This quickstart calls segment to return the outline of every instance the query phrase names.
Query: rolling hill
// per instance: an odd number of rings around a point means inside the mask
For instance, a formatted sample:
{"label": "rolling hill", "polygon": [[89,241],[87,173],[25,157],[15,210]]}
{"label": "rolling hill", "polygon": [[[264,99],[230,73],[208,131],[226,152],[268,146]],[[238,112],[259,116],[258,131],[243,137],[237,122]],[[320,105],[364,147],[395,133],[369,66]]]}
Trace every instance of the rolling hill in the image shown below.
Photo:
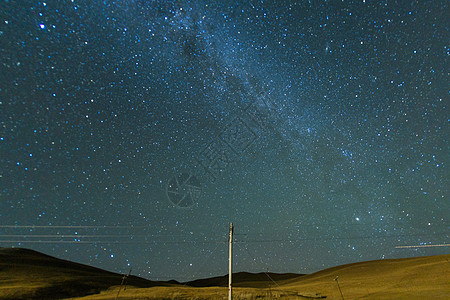
{"label": "rolling hill", "polygon": [[[233,274],[234,282],[234,299],[268,299],[272,298],[291,299],[449,299],[450,291],[450,255],[446,255],[399,259],[391,259],[363,262],[334,267],[311,274],[305,275],[288,273],[284,274],[262,273],[255,274],[243,272]],[[118,294],[123,275],[52,257],[32,250],[17,248],[0,248],[0,299],[64,299],[68,298],[83,299],[115,299]],[[127,282],[127,290],[121,290],[118,299],[227,299],[227,276],[200,279],[183,283],[172,281],[152,281],[130,275]]]}
{"label": "rolling hill", "polygon": [[[33,250],[18,248],[0,248],[0,299],[57,299],[95,294],[112,286],[120,285],[122,280],[123,275],[118,274],[81,264],[55,258]],[[137,287],[168,286],[174,282],[155,282],[133,276],[128,277],[128,284]]]}

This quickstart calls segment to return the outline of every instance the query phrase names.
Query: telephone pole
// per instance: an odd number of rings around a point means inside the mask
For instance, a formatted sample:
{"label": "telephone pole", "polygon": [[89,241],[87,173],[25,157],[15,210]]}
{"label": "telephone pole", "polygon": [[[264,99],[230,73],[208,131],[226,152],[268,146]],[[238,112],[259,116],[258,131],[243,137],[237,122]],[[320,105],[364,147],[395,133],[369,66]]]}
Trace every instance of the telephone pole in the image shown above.
{"label": "telephone pole", "polygon": [[232,249],[233,231],[233,225],[234,224],[230,223],[229,236],[229,281],[228,285],[229,291],[228,296],[228,300],[232,300]]}
{"label": "telephone pole", "polygon": [[337,275],[335,279],[334,279],[336,282],[338,286],[338,287],[342,300],[344,300],[344,297],[341,290],[338,280],[338,276]]}

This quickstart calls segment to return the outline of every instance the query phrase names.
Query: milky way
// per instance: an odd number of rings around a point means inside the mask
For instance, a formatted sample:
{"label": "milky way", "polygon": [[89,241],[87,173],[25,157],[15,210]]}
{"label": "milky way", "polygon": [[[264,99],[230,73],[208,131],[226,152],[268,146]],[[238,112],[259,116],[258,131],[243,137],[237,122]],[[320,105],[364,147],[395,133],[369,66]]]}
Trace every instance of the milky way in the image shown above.
{"label": "milky way", "polygon": [[42,2],[28,1],[3,1],[0,5],[1,72],[0,77],[0,247],[27,247],[58,257],[124,273],[133,267],[133,273],[147,278],[187,280],[227,273],[227,232],[230,221],[235,225],[235,270],[307,273],[349,262],[449,253],[449,143],[448,76],[449,64],[448,3],[444,1],[397,2],[393,1],[245,1],[88,1]]}

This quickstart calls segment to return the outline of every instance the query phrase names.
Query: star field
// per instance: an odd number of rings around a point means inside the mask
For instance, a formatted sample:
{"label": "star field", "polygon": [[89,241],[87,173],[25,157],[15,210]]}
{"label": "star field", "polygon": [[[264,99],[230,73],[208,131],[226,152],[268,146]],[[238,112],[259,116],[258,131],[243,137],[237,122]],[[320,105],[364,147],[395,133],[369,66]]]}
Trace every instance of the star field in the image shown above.
{"label": "star field", "polygon": [[[133,274],[156,280],[172,279],[187,280],[227,273],[227,235],[230,221],[235,225],[235,271],[307,273],[344,263],[377,259],[443,254],[449,251],[449,67],[448,3],[444,1],[244,1],[152,1],[138,0],[104,1],[1,1],[0,5],[0,193],[0,247],[28,247],[59,257],[122,273],[133,267]],[[397,248],[408,245],[423,247]]]}

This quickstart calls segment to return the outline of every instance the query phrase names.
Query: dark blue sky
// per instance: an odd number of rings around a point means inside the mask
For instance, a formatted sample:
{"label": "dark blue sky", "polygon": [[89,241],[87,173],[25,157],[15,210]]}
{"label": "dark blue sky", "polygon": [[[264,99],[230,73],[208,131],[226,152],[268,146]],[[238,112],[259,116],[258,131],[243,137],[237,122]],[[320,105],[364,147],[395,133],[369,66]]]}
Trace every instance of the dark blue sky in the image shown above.
{"label": "dark blue sky", "polygon": [[69,1],[1,1],[0,6],[0,46],[1,56],[0,93],[0,247],[24,247],[114,271],[126,272],[131,265],[135,274],[149,278],[186,280],[227,273],[227,234],[229,222],[236,224],[236,270],[304,273],[355,261],[450,253],[448,247],[395,248],[407,245],[440,245],[449,243],[449,54],[448,1],[224,1]]}

